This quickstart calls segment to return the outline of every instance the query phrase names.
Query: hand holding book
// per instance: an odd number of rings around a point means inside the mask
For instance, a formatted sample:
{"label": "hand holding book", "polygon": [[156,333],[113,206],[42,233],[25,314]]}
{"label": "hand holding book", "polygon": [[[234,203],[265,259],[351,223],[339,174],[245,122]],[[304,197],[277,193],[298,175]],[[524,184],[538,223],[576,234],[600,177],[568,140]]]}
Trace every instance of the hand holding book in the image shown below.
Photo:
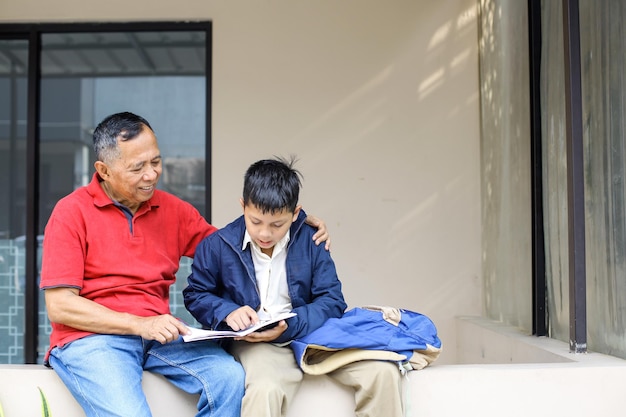
{"label": "hand holding book", "polygon": [[231,337],[243,337],[249,334],[257,331],[261,331],[274,325],[280,322],[296,315],[296,313],[290,312],[281,314],[269,320],[260,321],[256,324],[243,330],[238,331],[228,330],[210,330],[188,327],[190,333],[186,335],[183,335],[183,340],[186,342],[201,340],[226,338]]}

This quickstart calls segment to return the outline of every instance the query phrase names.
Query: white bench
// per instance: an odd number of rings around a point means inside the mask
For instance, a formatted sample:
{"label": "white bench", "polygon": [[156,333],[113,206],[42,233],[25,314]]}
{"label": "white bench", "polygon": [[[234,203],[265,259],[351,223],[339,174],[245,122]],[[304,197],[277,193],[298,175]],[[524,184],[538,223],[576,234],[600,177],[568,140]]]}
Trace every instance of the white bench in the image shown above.
{"label": "white bench", "polygon": [[[409,374],[408,401],[409,417],[447,417],[472,416],[491,417],[588,415],[593,416],[623,416],[626,403],[622,384],[626,374],[626,366],[584,365],[568,364],[455,365],[435,365]],[[54,372],[39,365],[2,365],[0,369],[0,399],[5,417],[42,416],[39,386],[46,396],[53,417],[83,417],[82,411]],[[352,393],[325,376],[317,377],[307,376],[288,414],[289,417],[352,417],[354,405]],[[154,417],[190,417],[195,415],[195,397],[181,392],[159,376],[145,373],[144,386]]]}
{"label": "white bench", "polygon": [[[82,410],[54,371],[41,365],[0,365],[0,401],[5,417],[42,416],[42,407],[39,388],[44,393],[52,416],[65,417],[84,417]],[[354,403],[350,391],[326,377],[307,377],[290,413],[294,416],[328,416],[353,415]],[[190,417],[195,415],[197,396],[187,394],[176,388],[159,375],[145,372],[143,385],[154,417]]]}
{"label": "white bench", "polygon": [[[54,371],[41,365],[0,365],[0,401],[6,417],[40,416],[42,408],[39,388],[44,393],[52,416],[69,417],[84,417],[82,410]],[[350,391],[326,377],[307,377],[289,415],[296,416],[329,416],[353,415],[354,402]],[[145,371],[143,385],[154,417],[190,417],[195,415],[197,397],[180,391],[160,376]]]}
{"label": "white bench", "polygon": [[[623,382],[626,378],[626,361],[609,356],[593,353],[576,355],[569,353],[567,344],[551,339],[527,336],[514,329],[479,318],[459,318],[457,329],[457,358],[467,364],[440,364],[436,362],[423,370],[409,372],[407,391],[408,417],[514,417],[518,416],[551,417],[574,415],[615,417],[624,415],[626,408],[626,396],[623,392]],[[53,417],[83,417],[82,411],[55,373],[42,365],[0,365],[0,403],[4,410],[4,417],[42,416],[38,386],[45,393]],[[306,377],[287,416],[292,417],[353,417],[354,401],[352,392],[324,376]],[[196,398],[180,391],[159,376],[145,372],[144,386],[154,417],[190,417],[195,415]]]}

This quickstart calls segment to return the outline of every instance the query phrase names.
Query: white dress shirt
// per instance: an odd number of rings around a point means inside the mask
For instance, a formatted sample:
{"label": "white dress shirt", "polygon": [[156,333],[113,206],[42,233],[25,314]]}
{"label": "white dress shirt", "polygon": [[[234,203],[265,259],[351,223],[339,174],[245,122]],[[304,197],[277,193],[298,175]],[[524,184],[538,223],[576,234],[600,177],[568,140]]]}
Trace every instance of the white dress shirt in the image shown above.
{"label": "white dress shirt", "polygon": [[255,274],[261,302],[261,306],[257,312],[260,320],[267,320],[279,314],[292,311],[292,307],[288,289],[286,269],[287,245],[290,239],[290,235],[289,231],[274,247],[271,257],[262,252],[260,248],[251,238],[246,230],[244,237],[242,249],[245,249],[246,245],[250,244],[253,262],[255,267]]}

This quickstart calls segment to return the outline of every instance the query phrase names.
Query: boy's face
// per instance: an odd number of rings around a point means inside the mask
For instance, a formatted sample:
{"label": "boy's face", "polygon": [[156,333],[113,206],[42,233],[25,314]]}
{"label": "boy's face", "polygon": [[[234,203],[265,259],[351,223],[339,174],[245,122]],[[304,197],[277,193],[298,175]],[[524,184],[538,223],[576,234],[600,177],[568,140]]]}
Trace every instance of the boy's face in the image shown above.
{"label": "boy's face", "polygon": [[252,204],[245,205],[243,200],[239,199],[243,209],[246,228],[251,238],[261,249],[265,253],[271,256],[274,246],[285,236],[293,222],[297,219],[301,206],[297,206],[293,213],[285,209],[279,212],[271,213],[264,213]]}

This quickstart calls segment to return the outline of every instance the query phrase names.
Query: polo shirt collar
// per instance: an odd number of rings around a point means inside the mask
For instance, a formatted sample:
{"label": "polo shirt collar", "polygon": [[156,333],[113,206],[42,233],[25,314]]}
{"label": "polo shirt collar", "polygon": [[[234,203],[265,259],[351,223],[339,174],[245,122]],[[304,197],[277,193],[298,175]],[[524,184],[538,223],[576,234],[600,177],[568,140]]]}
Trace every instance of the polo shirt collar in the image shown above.
{"label": "polo shirt collar", "polygon": [[[92,181],[87,185],[87,189],[90,195],[93,197],[94,203],[97,207],[103,207],[114,204],[110,197],[106,194],[100,185],[100,183],[102,180],[97,172],[93,174]],[[142,204],[137,211],[138,213],[147,209],[143,207],[147,207],[148,210],[154,207],[158,207],[160,202],[159,194],[155,191],[151,199]]]}

